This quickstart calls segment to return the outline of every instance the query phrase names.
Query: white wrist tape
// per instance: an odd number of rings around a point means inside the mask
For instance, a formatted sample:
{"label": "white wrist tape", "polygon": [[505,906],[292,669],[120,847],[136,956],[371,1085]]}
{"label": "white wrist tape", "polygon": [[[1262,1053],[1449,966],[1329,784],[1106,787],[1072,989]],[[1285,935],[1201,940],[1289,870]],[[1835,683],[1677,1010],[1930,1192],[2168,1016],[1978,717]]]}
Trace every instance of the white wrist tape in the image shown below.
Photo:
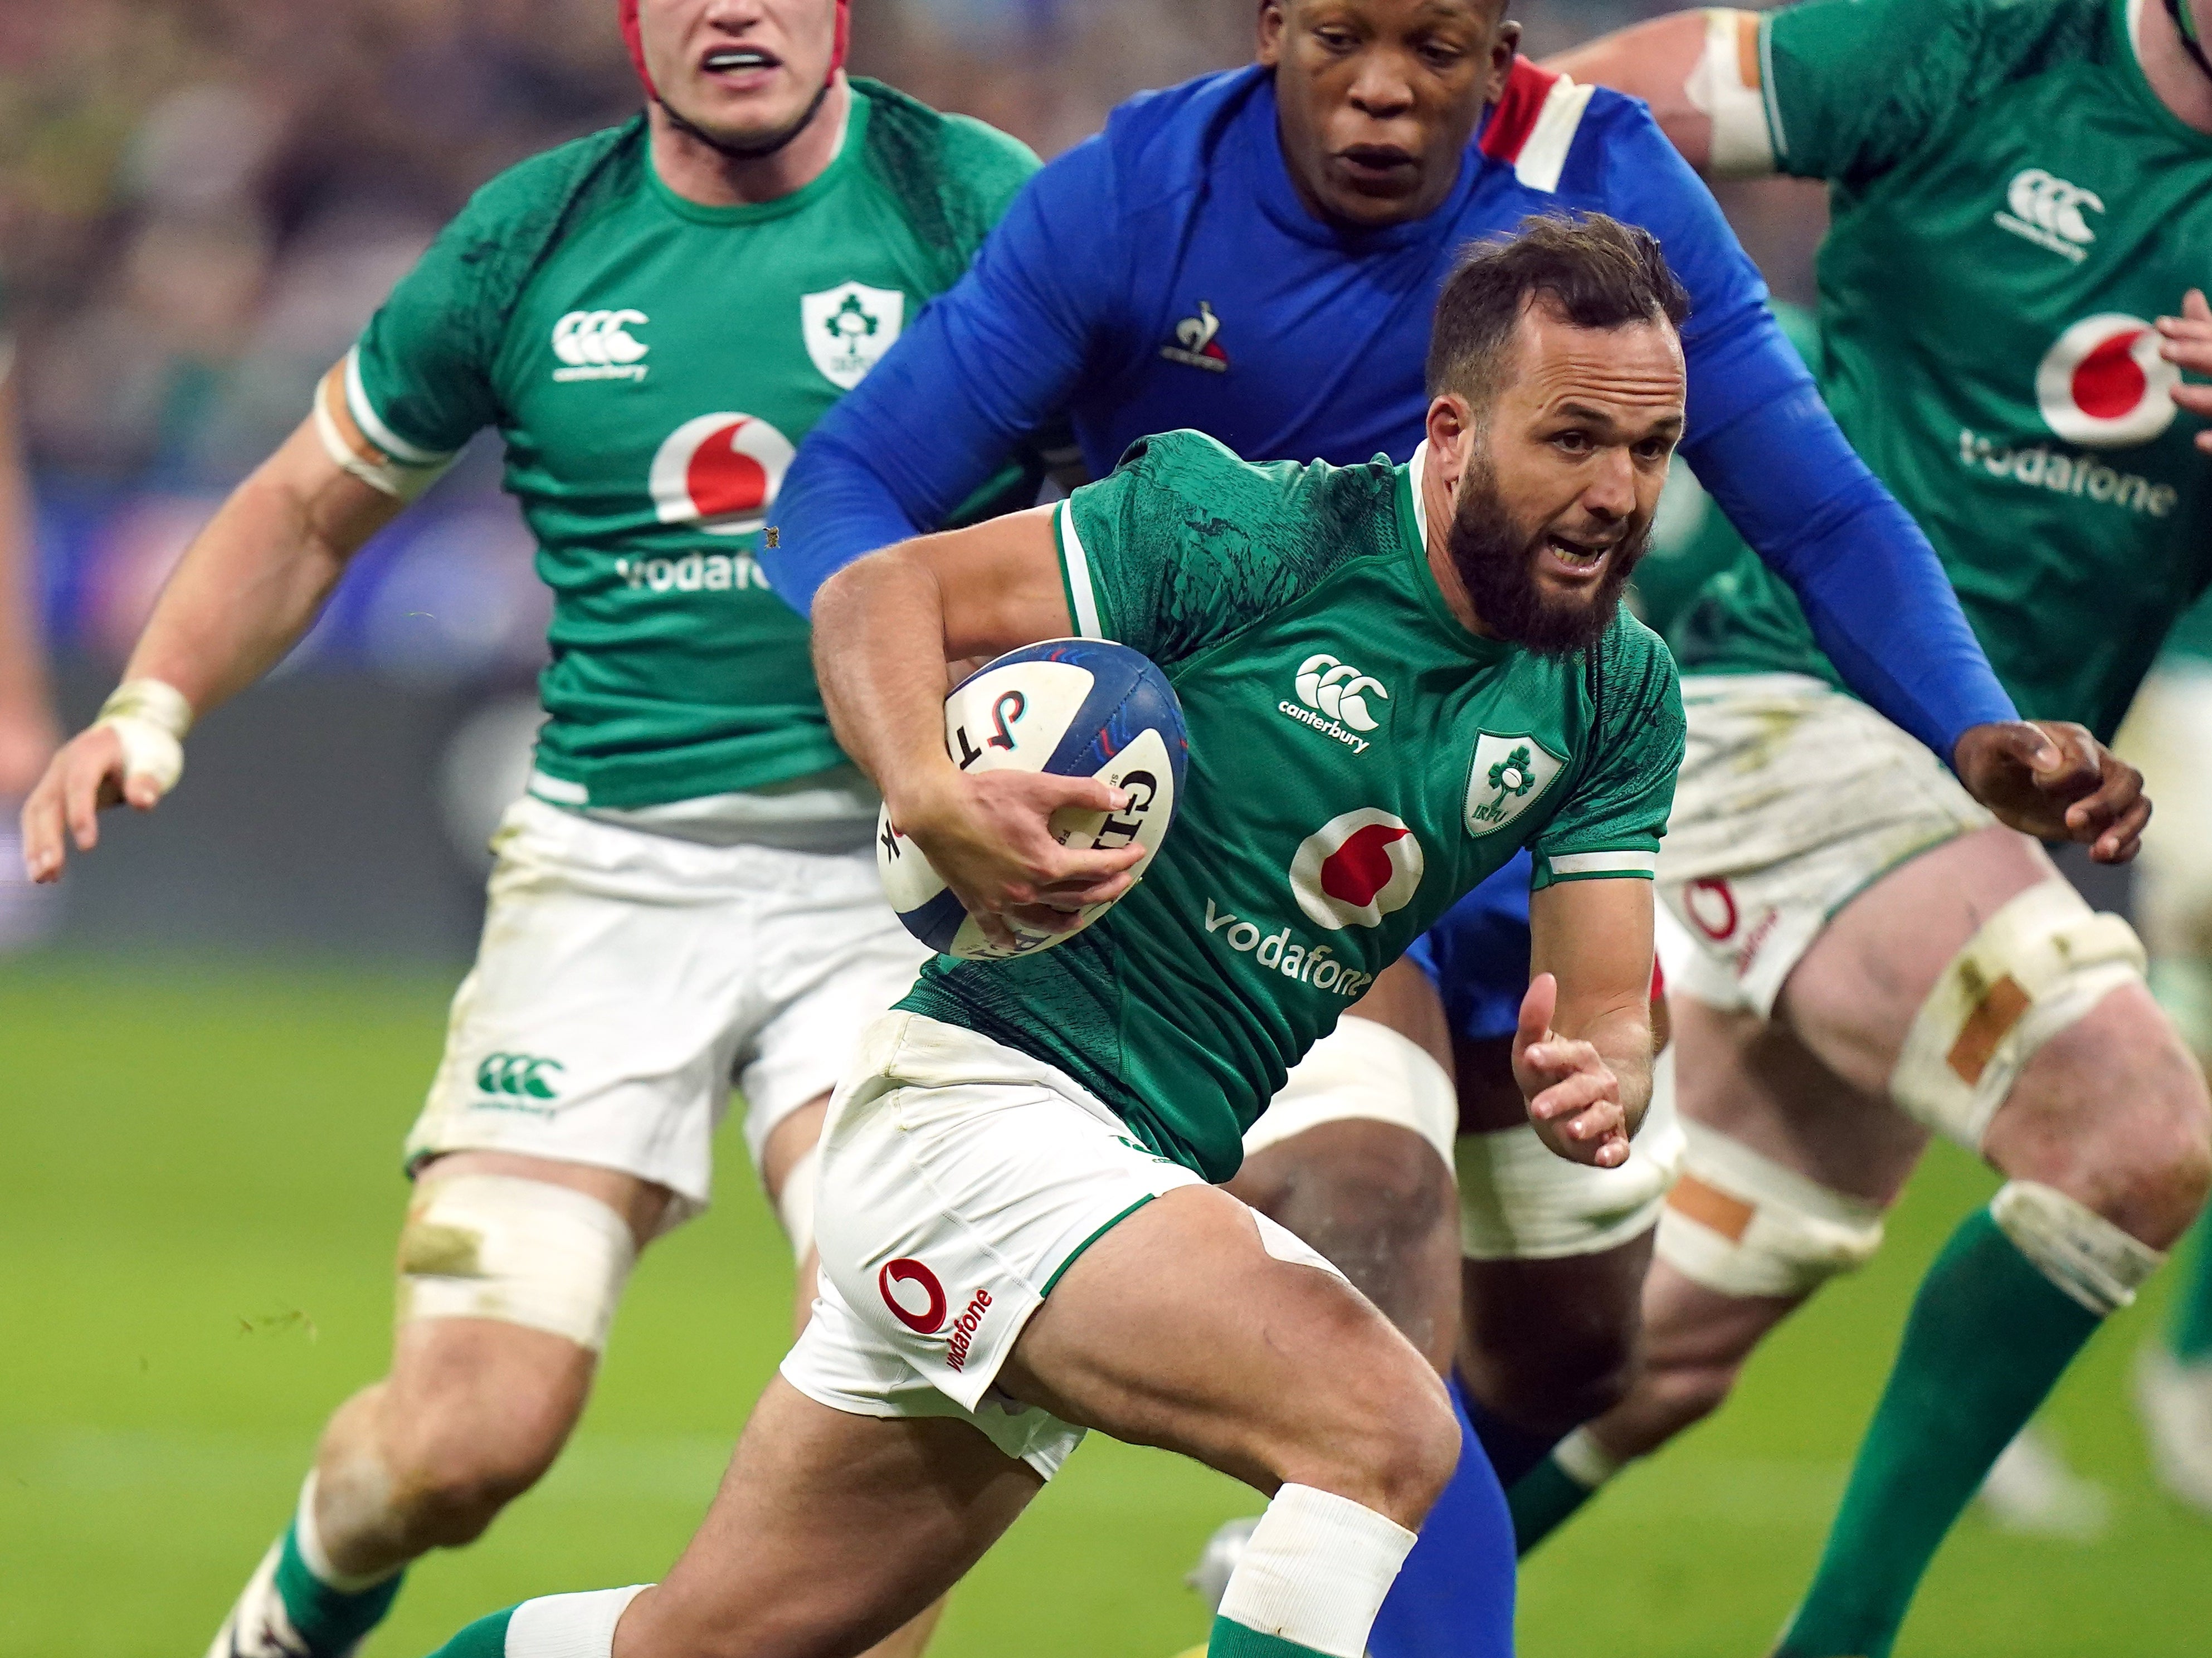
{"label": "white wrist tape", "polygon": [[2131,1303],[2138,1289],[2166,1259],[2065,1193],[2040,1183],[2014,1181],[2003,1186],[1990,1202],[1991,1217],[2016,1248],[2057,1287],[2100,1318]]}
{"label": "white wrist tape", "polygon": [[1705,11],[1705,46],[1683,89],[1691,104],[1711,118],[1712,128],[1708,172],[1716,177],[1753,177],[1774,173],[1776,158],[1768,118],[1759,57],[1759,25],[1756,14],[1715,8]]}
{"label": "white wrist tape", "polygon": [[126,778],[149,777],[163,795],[171,791],[180,779],[184,765],[181,741],[194,722],[193,710],[183,694],[162,680],[142,677],[125,682],[106,700],[94,725],[114,731],[122,748]]}
{"label": "white wrist tape", "polygon": [[621,1294],[636,1256],[635,1241],[623,1218],[599,1199],[550,1182],[507,1175],[464,1175],[428,1181],[409,1212],[398,1247],[399,1322],[455,1316],[493,1320],[561,1335],[595,1352],[604,1348]]}
{"label": "white wrist tape", "polygon": [[1334,1658],[1362,1658],[1374,1620],[1417,1534],[1354,1501],[1297,1483],[1282,1485],[1251,1534],[1223,1595],[1218,1615],[1253,1631]]}

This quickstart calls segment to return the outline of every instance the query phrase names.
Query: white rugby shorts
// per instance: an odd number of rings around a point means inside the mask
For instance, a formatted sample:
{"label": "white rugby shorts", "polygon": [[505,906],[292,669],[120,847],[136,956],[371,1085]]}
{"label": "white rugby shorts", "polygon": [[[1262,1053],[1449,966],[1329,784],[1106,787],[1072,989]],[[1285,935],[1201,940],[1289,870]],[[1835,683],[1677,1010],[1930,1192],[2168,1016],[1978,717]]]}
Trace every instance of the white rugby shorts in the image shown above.
{"label": "white rugby shorts", "polygon": [[410,1164],[443,1152],[491,1149],[615,1169],[674,1191],[665,1228],[704,1208],[711,1189],[711,1140],[735,1084],[747,1098],[746,1139],[757,1163],[770,1132],[793,1109],[831,1089],[853,1063],[864,1029],[909,988],[927,952],[901,925],[882,896],[871,848],[825,854],[749,845],[720,847],[600,822],[526,796],[507,811],[492,844],[497,855],[478,958],[453,1000],[444,1056],[405,1150]]}
{"label": "white rugby shorts", "polygon": [[[1085,1249],[1118,1223],[1165,1192],[1203,1183],[1197,1173],[1152,1153],[1101,1102],[1058,1069],[960,1027],[896,1011],[867,1032],[860,1060],[837,1091],[824,1132],[817,1234],[823,1270],[811,1320],[781,1369],[799,1391],[834,1410],[879,1418],[947,1417],[970,1422],[1002,1450],[1050,1478],[1080,1440],[1084,1430],[1000,1393],[994,1380],[1025,1324]],[[1263,1245],[1278,1258],[1335,1270],[1281,1228],[1255,1214]]]}
{"label": "white rugby shorts", "polygon": [[1838,908],[1886,872],[1930,847],[1996,822],[1923,744],[1862,703],[1812,677],[1795,674],[1686,675],[1681,682],[1688,741],[1657,872],[1660,896],[1697,945],[1675,987],[1715,1006],[1769,1014],[1790,973]]}

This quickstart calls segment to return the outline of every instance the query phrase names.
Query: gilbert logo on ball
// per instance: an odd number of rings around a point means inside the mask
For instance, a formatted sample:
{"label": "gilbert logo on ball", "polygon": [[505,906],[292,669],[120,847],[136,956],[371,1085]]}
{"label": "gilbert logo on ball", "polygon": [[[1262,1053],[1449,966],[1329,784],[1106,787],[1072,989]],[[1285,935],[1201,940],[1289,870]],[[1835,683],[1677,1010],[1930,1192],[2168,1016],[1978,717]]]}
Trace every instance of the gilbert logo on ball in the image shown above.
{"label": "gilbert logo on ball", "polygon": [[2127,447],[2150,442],[2166,433],[2178,412],[2171,393],[2180,383],[2179,369],[2159,355],[2159,336],[2148,321],[2123,313],[2104,313],[2086,318],[2066,329],[2045,355],[2036,373],[2035,389],[2039,407],[2050,428],[2062,439],[2091,448]]}
{"label": "gilbert logo on ball", "polygon": [[[948,697],[945,707],[946,751],[963,770],[1019,769],[1067,776],[1094,776],[1127,793],[1127,804],[1120,812],[1062,811],[1050,825],[1060,844],[1083,849],[1140,846],[1144,854],[1135,871],[1140,878],[1173,823],[1185,770],[1188,738],[1179,702],[1165,676],[1141,653],[1111,641],[1078,639],[1048,641],[1003,655],[968,677]],[[909,932],[940,953],[971,959],[1000,959],[1051,949],[1091,925],[1112,905],[1091,905],[1068,932],[1048,932],[1015,926],[1012,947],[993,945],[913,841],[890,822],[887,809],[878,817],[878,869],[887,896]]]}
{"label": "gilbert logo on ball", "polygon": [[1335,932],[1348,926],[1378,926],[1384,916],[1405,908],[1418,890],[1425,861],[1419,840],[1402,818],[1376,807],[1341,814],[1302,842],[1289,869],[1291,888],[1302,911],[1321,926]]}
{"label": "gilbert logo on ball", "polygon": [[789,440],[768,421],[741,413],[726,412],[700,416],[680,425],[659,446],[650,467],[649,489],[659,523],[691,524],[712,535],[748,535],[761,529],[796,451]]}

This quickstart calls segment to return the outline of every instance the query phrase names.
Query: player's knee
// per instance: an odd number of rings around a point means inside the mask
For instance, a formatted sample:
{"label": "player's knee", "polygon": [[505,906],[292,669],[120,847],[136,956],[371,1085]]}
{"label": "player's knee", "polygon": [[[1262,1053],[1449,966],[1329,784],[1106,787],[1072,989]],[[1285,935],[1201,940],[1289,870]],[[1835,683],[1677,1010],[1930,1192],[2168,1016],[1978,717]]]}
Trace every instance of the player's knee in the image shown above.
{"label": "player's knee", "polygon": [[1273,1203],[1261,1206],[1358,1281],[1396,1265],[1408,1251],[1423,1246],[1449,1224],[1452,1205],[1447,1172],[1435,1149],[1419,1135],[1394,1124],[1351,1120],[1315,1127],[1283,1148],[1286,1157],[1295,1146],[1298,1161],[1271,1181]]}
{"label": "player's knee", "polygon": [[425,1547],[455,1547],[476,1540],[505,1506],[530,1489],[551,1465],[565,1440],[568,1422],[567,1413],[526,1406],[521,1410],[493,1413],[465,1410],[432,1411],[386,1438],[385,1453],[393,1505],[416,1543]]}
{"label": "player's knee", "polygon": [[2010,1175],[2053,1186],[2153,1248],[2166,1248],[2189,1228],[2212,1189],[2212,1102],[2208,1102],[2203,1074],[2144,989],[2139,984],[2114,990],[2090,1016],[2057,1036],[2040,1051],[1991,1127],[1986,1150]]}
{"label": "player's knee", "polygon": [[1655,1363],[1644,1366],[1628,1401],[1641,1406],[1636,1412],[1644,1425],[1644,1443],[1635,1447],[1635,1455],[1645,1454],[1712,1414],[1726,1401],[1741,1372],[1742,1358],[1702,1357],[1665,1363]]}
{"label": "player's knee", "polygon": [[1462,1441],[1457,1419],[1434,1376],[1418,1364],[1401,1384],[1382,1388],[1375,1406],[1340,1444],[1345,1455],[1334,1489],[1410,1527],[1417,1527],[1448,1484],[1456,1467]]}

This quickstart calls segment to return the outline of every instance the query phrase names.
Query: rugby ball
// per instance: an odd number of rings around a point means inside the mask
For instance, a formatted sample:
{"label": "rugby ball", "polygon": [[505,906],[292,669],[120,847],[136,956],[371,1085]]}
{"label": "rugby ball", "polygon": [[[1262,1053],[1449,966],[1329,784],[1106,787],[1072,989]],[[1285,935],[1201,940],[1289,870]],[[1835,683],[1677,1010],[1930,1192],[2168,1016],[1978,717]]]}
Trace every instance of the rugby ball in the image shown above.
{"label": "rugby ball", "polygon": [[[1173,823],[1186,766],[1187,732],[1176,692],[1158,668],[1139,653],[1112,641],[1073,639],[1042,642],[1000,656],[961,682],[945,701],[947,754],[964,770],[1018,769],[1102,779],[1129,793],[1129,805],[1120,813],[1066,811],[1054,815],[1050,827],[1061,844],[1082,849],[1140,845],[1145,853],[1134,870],[1140,878]],[[1085,928],[1112,907],[1110,903],[1087,907],[1072,930],[1048,933],[1010,922],[1016,940],[1011,947],[992,944],[915,843],[892,824],[887,809],[880,815],[876,853],[883,889],[908,931],[939,953],[967,959],[1002,959],[1048,950]]]}

